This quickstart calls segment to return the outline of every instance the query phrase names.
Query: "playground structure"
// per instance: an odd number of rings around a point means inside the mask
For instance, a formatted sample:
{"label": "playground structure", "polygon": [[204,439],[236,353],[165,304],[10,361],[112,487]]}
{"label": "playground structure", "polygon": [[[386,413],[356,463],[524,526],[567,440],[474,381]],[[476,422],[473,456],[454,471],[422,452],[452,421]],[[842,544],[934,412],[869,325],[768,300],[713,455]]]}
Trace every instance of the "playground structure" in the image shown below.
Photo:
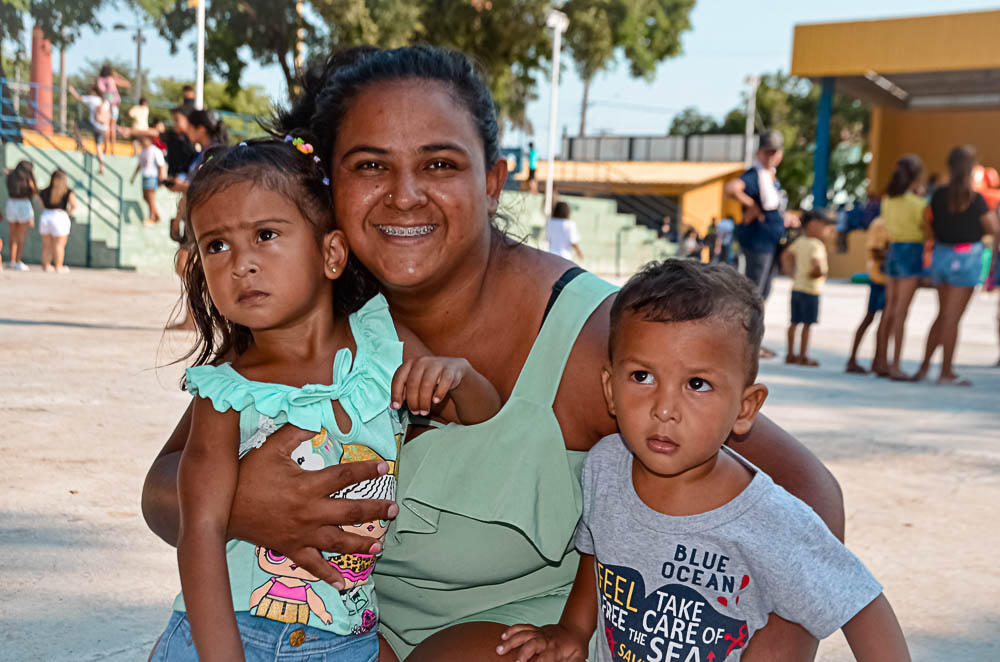
{"label": "playground structure", "polygon": [[[1000,28],[1000,10],[892,19],[801,25],[795,26],[791,74],[810,79],[821,85],[814,157],[814,200],[826,201],[830,147],[830,122],[834,90],[873,104],[869,142],[872,157],[867,168],[871,191],[884,192],[897,159],[908,152],[920,155],[927,173],[944,173],[947,154],[956,145],[973,144],[983,165],[1000,164],[1000,50],[995,47]],[[864,270],[864,234],[856,231],[848,236],[848,254],[831,253],[830,276],[845,277]],[[1000,199],[999,182],[984,174],[979,187],[993,208]]]}

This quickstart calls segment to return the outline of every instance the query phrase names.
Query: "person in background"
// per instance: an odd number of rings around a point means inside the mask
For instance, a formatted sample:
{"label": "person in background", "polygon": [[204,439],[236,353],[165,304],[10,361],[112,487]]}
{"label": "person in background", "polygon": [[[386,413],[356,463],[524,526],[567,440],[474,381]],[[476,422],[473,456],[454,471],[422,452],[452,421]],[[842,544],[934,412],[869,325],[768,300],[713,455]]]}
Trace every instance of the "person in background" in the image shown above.
{"label": "person in background", "polygon": [[734,261],[732,246],[735,228],[735,224],[732,218],[726,216],[720,220],[716,227],[719,249],[717,255],[718,261],[732,265]]}
{"label": "person in background", "polygon": [[985,200],[981,194],[973,190],[973,172],[977,159],[975,148],[971,146],[954,147],[948,157],[949,183],[935,192],[925,214],[925,231],[933,236],[935,242],[930,275],[938,292],[939,312],[929,331],[923,362],[912,380],[920,381],[927,375],[933,355],[939,345],[944,347],[938,385],[970,386],[971,382],[958,376],[953,369],[953,358],[958,338],[959,325],[975,287],[980,281],[983,248],[982,237],[987,234],[995,236],[1000,229],[996,213],[989,210]]}
{"label": "person in background", "polygon": [[52,174],[49,186],[39,193],[44,208],[39,220],[39,229],[42,240],[42,252],[41,261],[44,271],[64,273],[69,272],[69,268],[64,265],[65,250],[72,223],[71,218],[77,207],[76,196],[69,187],[66,173],[58,168]]}
{"label": "person in background", "polygon": [[[884,311],[886,298],[884,265],[889,243],[888,233],[883,222],[879,216],[870,225],[866,233],[867,267],[870,288],[866,313],[855,334],[850,356],[844,370],[849,373],[867,374],[867,370],[857,363],[857,352],[867,330],[877,315],[882,315],[876,336],[881,337],[889,332],[888,318]],[[883,373],[888,369],[885,353],[885,343],[877,342],[875,355],[872,365],[872,372]],[[880,346],[883,353],[879,353]]]}
{"label": "person in background", "polygon": [[916,155],[909,154],[900,158],[896,164],[885,196],[882,201],[882,216],[890,241],[885,267],[887,277],[885,314],[888,325],[887,333],[878,335],[877,356],[888,356],[889,337],[893,338],[893,357],[884,373],[875,369],[876,376],[885,376],[898,381],[909,379],[900,366],[906,319],[911,303],[923,271],[924,242],[927,236],[923,226],[923,219],[926,203],[922,195],[922,163]]}
{"label": "person in background", "polygon": [[538,186],[536,178],[536,174],[538,162],[538,155],[533,142],[528,142],[528,177],[529,191],[536,194],[538,191]]}
{"label": "person in background", "polygon": [[34,226],[35,216],[32,199],[38,196],[38,190],[33,171],[33,165],[30,161],[22,160],[6,176],[6,184],[8,196],[5,211],[6,219],[10,225],[10,250],[8,268],[18,271],[28,271],[29,267],[23,261],[23,250],[28,229]]}
{"label": "person in background", "polygon": [[198,152],[187,136],[188,124],[186,111],[181,105],[170,110],[171,123],[172,127],[160,132],[160,139],[163,143],[167,166],[167,175],[169,180],[178,179],[186,179],[188,171]]}
{"label": "person in background", "polygon": [[925,196],[928,204],[929,204],[934,194],[939,187],[939,177],[938,173],[932,173],[928,176],[925,191]]}
{"label": "person in background", "polygon": [[145,222],[149,224],[158,223],[161,219],[155,200],[156,191],[161,181],[165,180],[167,176],[166,160],[162,151],[153,144],[153,138],[148,135],[141,135],[140,140],[142,150],[139,155],[136,169],[129,182],[134,182],[136,176],[141,173],[143,197],[149,208],[150,214]]}
{"label": "person in background", "polygon": [[203,109],[194,111],[186,116],[186,135],[189,141],[200,149],[190,163],[185,177],[168,180],[168,189],[174,192],[183,193],[187,190],[191,179],[202,164],[204,156],[210,148],[219,145],[226,145],[228,138],[228,129],[223,121],[212,111]]}
{"label": "person in background", "polygon": [[[725,184],[725,195],[741,204],[743,215],[742,222],[735,228],[735,235],[745,257],[745,275],[755,283],[765,303],[770,292],[772,280],[778,266],[778,249],[787,227],[798,222],[792,215],[786,215],[787,197],[782,190],[775,171],[783,159],[783,136],[779,131],[769,130],[761,134],[757,151],[752,166],[739,177]],[[773,357],[776,353],[763,346],[760,353],[763,358]]]}
{"label": "person in background", "polygon": [[117,125],[121,100],[118,88],[118,82],[115,73],[110,65],[105,64],[101,69],[96,82],[96,87],[100,96],[110,104],[110,117],[107,123],[107,132],[110,146],[113,151],[117,138]]}
{"label": "person in background", "polygon": [[195,110],[195,90],[193,86],[189,84],[185,84],[182,88],[182,100],[180,107],[184,109],[185,114],[189,114]]}
{"label": "person in background", "polygon": [[708,249],[708,259],[709,263],[714,262],[719,249],[718,243],[717,222],[718,222],[716,217],[712,217],[711,222],[706,232],[704,239],[704,244]]}
{"label": "person in background", "polygon": [[[138,132],[147,132],[150,126],[149,117],[150,111],[146,97],[141,97],[138,104],[129,109],[128,115],[132,121],[130,132],[133,136]],[[133,155],[138,154],[138,135],[133,141]]]}
{"label": "person in background", "polygon": [[[808,345],[811,327],[818,322],[819,300],[828,270],[827,252],[824,240],[828,232],[828,226],[835,223],[824,210],[814,209],[803,213],[801,220],[804,229],[802,234],[785,249],[781,257],[783,272],[794,277],[791,295],[791,322],[788,329],[786,363],[816,367],[820,364],[808,356]],[[799,354],[794,353],[795,336],[799,325],[802,325]]]}
{"label": "person in background", "polygon": [[678,255],[688,259],[692,259],[701,260],[702,248],[702,243],[695,228],[689,226],[683,236],[682,240],[678,245]]}
{"label": "person in background", "polygon": [[576,223],[570,219],[570,207],[565,201],[555,203],[552,216],[547,223],[546,234],[548,241],[548,251],[567,259],[573,259],[572,255],[575,254],[577,262],[582,262],[584,258],[579,245],[580,237]]}
{"label": "person in background", "polygon": [[[89,118],[82,123],[83,127],[92,132],[94,138],[99,168],[97,173],[103,175],[105,171],[104,153],[109,123],[111,119],[111,104],[100,95],[96,86],[91,88],[87,95],[80,95],[71,85],[68,90],[74,98],[89,108]],[[78,148],[82,150],[83,146],[78,126],[76,134]]]}

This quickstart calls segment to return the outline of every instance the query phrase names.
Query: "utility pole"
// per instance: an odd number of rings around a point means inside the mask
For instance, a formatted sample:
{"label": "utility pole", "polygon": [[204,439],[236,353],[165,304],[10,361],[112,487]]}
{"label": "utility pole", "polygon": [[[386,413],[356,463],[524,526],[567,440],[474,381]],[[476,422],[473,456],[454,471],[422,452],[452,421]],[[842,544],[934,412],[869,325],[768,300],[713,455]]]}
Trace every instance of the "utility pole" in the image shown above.
{"label": "utility pole", "polygon": [[747,100],[745,132],[744,155],[745,167],[749,168],[752,162],[755,149],[754,140],[756,113],[756,95],[760,80],[760,77],[756,75],[748,75],[745,80],[749,87]]}
{"label": "utility pole", "polygon": [[135,103],[138,104],[143,95],[143,76],[141,60],[141,53],[144,40],[142,32],[142,27],[138,25],[134,38],[137,44],[136,59],[136,78]]}
{"label": "utility pole", "polygon": [[196,41],[196,73],[195,96],[195,108],[200,110],[204,108],[204,69],[205,65],[204,61],[205,53],[205,4],[206,0],[197,0],[196,17],[197,34]]}
{"label": "utility pole", "polygon": [[544,206],[546,215],[551,215],[552,209],[554,171],[554,158],[556,146],[560,62],[561,40],[562,34],[568,28],[569,20],[566,14],[552,8],[548,13],[546,20],[547,27],[552,28],[554,32],[550,105],[550,119],[548,141],[548,156]]}

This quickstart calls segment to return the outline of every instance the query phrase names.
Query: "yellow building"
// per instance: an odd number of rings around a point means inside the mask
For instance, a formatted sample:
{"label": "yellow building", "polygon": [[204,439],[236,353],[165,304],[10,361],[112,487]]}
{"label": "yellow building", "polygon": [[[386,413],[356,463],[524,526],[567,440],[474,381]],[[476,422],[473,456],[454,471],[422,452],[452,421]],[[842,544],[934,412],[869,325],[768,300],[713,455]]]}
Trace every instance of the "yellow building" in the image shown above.
{"label": "yellow building", "polygon": [[[904,154],[915,153],[923,159],[926,174],[937,173],[946,178],[945,159],[955,145],[973,144],[983,165],[1000,166],[1000,10],[892,19],[804,25],[795,26],[791,73],[821,83],[823,92],[818,115],[814,195],[820,201],[827,188],[830,106],[834,90],[872,103],[872,119],[869,140],[872,157],[868,170],[872,190],[884,192],[897,159]],[[851,259],[841,262],[852,271],[863,271],[863,241],[852,242]]]}

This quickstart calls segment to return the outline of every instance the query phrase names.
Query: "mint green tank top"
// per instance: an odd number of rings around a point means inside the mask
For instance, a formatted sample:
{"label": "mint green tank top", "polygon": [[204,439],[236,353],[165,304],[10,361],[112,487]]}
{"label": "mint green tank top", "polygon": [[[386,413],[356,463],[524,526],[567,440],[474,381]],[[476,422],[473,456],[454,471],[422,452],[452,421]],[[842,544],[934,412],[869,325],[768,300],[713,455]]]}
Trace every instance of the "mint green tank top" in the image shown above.
{"label": "mint green tank top", "polygon": [[547,315],[508,401],[491,420],[472,426],[451,425],[425,433],[405,444],[400,454],[398,491],[399,515],[390,526],[384,554],[375,570],[381,609],[381,632],[402,660],[421,640],[455,623],[481,620],[510,624],[517,622],[557,622],[579,564],[571,540],[582,509],[580,474],[586,452],[568,451],[552,407],[568,356],[588,316],[617,288],[593,275],[584,272],[565,286]]}
{"label": "mint green tank top", "polygon": [[[356,344],[356,356],[346,347],[335,353],[331,384],[309,384],[300,388],[281,384],[250,381],[228,364],[199,366],[186,370],[186,389],[193,395],[210,399],[215,411],[240,411],[240,457],[258,447],[277,429],[287,422],[317,434],[297,447],[290,456],[306,471],[346,462],[377,459],[388,461],[389,474],[344,488],[332,497],[395,499],[398,452],[404,436],[398,413],[390,408],[390,388],[393,375],[401,364],[403,343],[398,340],[385,298],[378,294],[348,318]],[[377,558],[364,554],[323,556],[343,573],[347,587],[341,592],[312,575],[279,552],[234,539],[225,546],[234,611],[248,611],[254,616],[287,624],[293,623],[327,630],[340,635],[364,634],[377,627],[380,611],[370,574]],[[380,520],[342,528],[378,540],[384,536],[389,522]],[[336,421],[331,400],[337,400],[352,422],[349,432],[341,431]],[[176,596],[174,610],[185,611],[183,595]]]}

